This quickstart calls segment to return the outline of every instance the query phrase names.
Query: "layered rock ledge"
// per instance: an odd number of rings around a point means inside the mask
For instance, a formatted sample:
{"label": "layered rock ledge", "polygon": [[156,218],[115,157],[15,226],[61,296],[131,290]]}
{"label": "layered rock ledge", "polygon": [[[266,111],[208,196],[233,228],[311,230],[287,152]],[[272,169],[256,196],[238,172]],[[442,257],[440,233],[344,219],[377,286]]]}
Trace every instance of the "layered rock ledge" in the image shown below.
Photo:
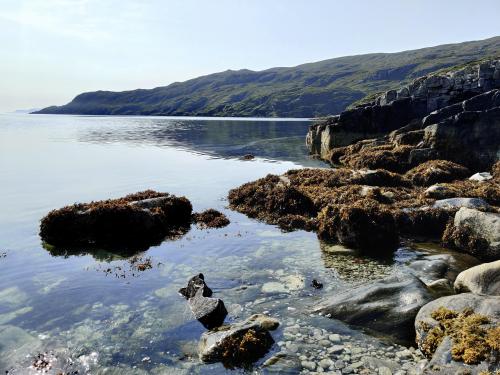
{"label": "layered rock ledge", "polygon": [[[328,118],[311,126],[306,141],[311,153],[335,164],[343,153],[336,149],[350,145],[363,140],[384,137],[393,131],[398,130],[387,139],[382,139],[377,142],[367,142],[372,146],[391,145],[399,146],[398,155],[405,158],[410,167],[416,165],[419,161],[439,158],[454,160],[455,152],[459,153],[457,162],[469,166],[484,168],[498,155],[499,115],[500,96],[497,89],[500,89],[500,60],[487,60],[480,63],[472,63],[460,68],[451,69],[420,78],[397,90],[391,90],[382,94],[372,101],[343,112],[339,115]],[[469,160],[462,157],[463,146],[480,147],[484,149],[478,159]],[[408,146],[419,145],[419,151],[412,151]],[[358,150],[367,146],[363,143],[357,146]],[[353,163],[346,160],[345,164]]]}

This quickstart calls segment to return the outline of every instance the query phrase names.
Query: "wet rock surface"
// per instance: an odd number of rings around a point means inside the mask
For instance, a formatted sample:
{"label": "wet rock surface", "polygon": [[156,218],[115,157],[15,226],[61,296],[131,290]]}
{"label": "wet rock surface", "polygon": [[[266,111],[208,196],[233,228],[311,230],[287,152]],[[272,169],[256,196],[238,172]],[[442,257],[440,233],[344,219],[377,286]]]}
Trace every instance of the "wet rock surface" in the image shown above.
{"label": "wet rock surface", "polygon": [[333,318],[389,336],[400,342],[411,342],[413,333],[411,328],[418,311],[422,306],[431,301],[433,297],[426,287],[424,283],[414,276],[410,275],[396,275],[369,284],[360,286],[337,294],[322,302],[312,310],[329,318]]}
{"label": "wet rock surface", "polygon": [[187,198],[174,196],[167,193],[160,193],[149,190],[129,195],[118,199],[71,205],[51,212],[41,220],[40,233],[42,240],[51,245],[60,246],[100,246],[104,247],[129,246],[148,246],[160,242],[169,235],[178,235],[180,231],[187,230],[190,224],[192,208],[191,204]]}

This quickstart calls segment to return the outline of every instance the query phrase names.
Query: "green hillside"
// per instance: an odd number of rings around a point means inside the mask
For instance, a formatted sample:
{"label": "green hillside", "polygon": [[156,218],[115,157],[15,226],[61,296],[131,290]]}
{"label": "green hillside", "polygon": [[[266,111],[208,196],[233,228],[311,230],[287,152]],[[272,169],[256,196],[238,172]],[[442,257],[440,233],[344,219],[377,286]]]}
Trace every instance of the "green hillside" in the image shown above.
{"label": "green hillside", "polygon": [[349,105],[365,96],[397,86],[433,71],[487,57],[500,55],[500,36],[485,40],[453,44],[388,54],[380,53],[336,58],[292,67],[273,68],[262,71],[241,70],[221,72],[162,87],[119,92],[101,91],[84,93],[79,95],[66,105],[45,108],[35,113],[111,115],[176,115],[195,116],[316,117],[339,113]]}

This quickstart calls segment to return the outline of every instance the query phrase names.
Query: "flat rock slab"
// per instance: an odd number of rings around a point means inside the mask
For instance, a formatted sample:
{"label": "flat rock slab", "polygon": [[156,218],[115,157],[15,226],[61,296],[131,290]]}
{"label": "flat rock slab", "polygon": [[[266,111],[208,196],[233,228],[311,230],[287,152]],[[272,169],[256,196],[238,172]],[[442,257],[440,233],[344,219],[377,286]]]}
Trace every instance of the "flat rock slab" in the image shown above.
{"label": "flat rock slab", "polygon": [[409,342],[413,337],[413,323],[419,309],[433,298],[423,282],[413,275],[395,275],[369,284],[365,284],[335,295],[320,304],[313,311],[328,317],[333,318],[389,336],[399,341]]}

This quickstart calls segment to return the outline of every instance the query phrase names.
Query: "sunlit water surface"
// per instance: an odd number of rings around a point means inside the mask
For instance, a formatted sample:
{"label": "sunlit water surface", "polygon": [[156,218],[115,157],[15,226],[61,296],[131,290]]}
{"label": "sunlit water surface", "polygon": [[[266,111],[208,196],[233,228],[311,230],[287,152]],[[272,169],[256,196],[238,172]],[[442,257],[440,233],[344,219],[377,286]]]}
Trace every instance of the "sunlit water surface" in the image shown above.
{"label": "sunlit water surface", "polygon": [[[357,258],[336,254],[336,249],[320,243],[314,234],[301,231],[287,233],[229,210],[226,199],[229,189],[271,173],[281,173],[300,166],[325,167],[321,163],[308,158],[304,143],[308,121],[200,119],[125,117],[92,117],[36,115],[2,115],[0,122],[0,370],[18,374],[31,373],[29,367],[38,353],[55,353],[61,370],[98,373],[204,373],[211,374],[229,371],[219,364],[203,365],[197,360],[197,342],[204,328],[192,318],[185,301],[177,292],[193,274],[202,272],[216,296],[223,299],[229,311],[228,321],[238,320],[260,311],[283,319],[299,319],[337,332],[348,329],[334,320],[309,316],[307,309],[323,296],[356,281]],[[189,197],[196,211],[208,208],[220,209],[230,218],[231,224],[224,229],[202,230],[194,227],[183,237],[175,241],[167,241],[138,255],[150,258],[154,268],[139,273],[128,260],[106,252],[54,255],[43,247],[38,234],[39,220],[50,210],[72,203],[119,197],[146,188]],[[362,278],[377,277],[389,271],[393,264],[364,261]],[[319,291],[309,287],[313,278],[321,280],[326,287]],[[239,159],[249,152],[257,157],[252,162]],[[281,334],[279,329],[274,335],[277,342]]]}

